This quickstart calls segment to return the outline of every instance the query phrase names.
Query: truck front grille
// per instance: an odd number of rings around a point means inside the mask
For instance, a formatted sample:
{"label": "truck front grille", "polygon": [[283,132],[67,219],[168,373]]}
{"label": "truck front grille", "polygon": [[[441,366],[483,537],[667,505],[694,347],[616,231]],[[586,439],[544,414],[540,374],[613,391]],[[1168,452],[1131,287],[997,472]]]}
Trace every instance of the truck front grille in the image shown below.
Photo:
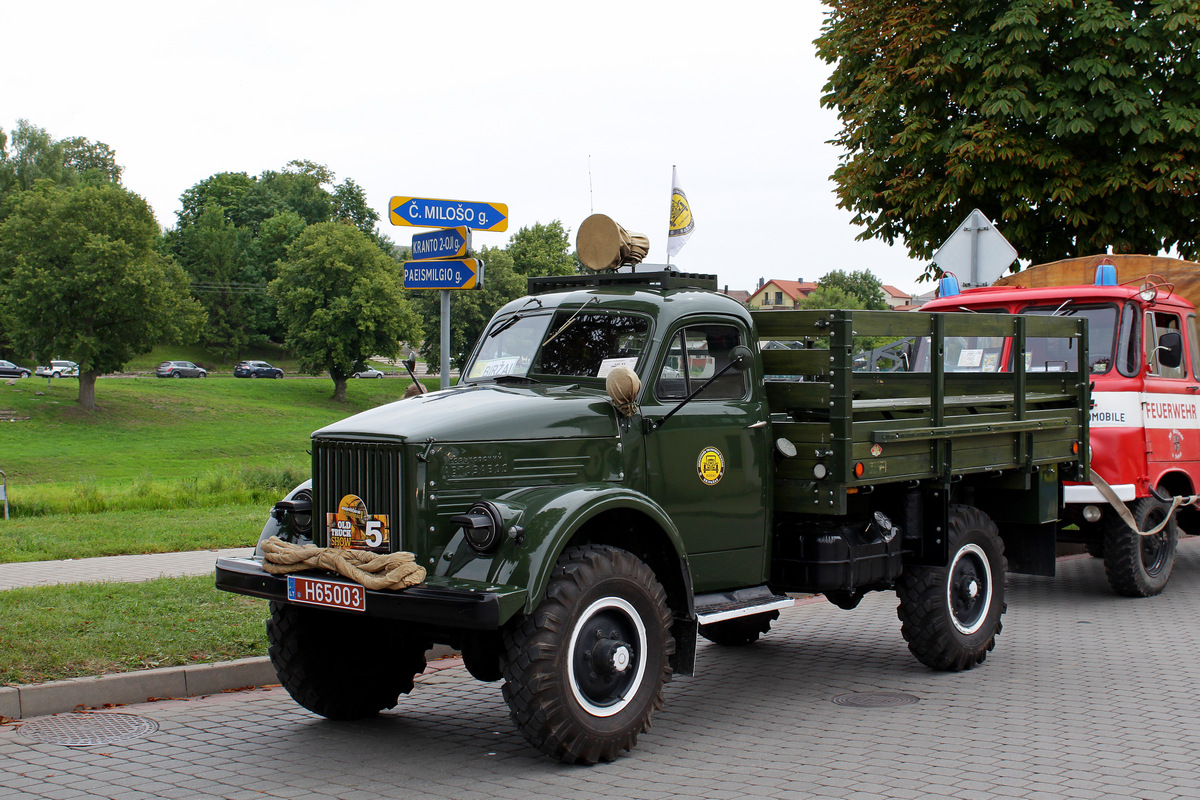
{"label": "truck front grille", "polygon": [[320,546],[329,546],[328,523],[331,514],[337,514],[339,501],[351,494],[362,500],[368,514],[375,518],[386,514],[388,531],[387,552],[403,550],[401,530],[402,493],[401,464],[402,446],[395,444],[314,440],[312,452],[313,490],[313,539]]}

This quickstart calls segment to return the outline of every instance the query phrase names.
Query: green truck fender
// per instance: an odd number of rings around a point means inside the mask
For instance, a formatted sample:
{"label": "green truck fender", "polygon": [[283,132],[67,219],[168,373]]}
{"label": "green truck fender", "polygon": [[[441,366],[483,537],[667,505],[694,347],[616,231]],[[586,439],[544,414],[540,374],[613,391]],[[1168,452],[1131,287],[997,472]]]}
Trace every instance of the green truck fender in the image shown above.
{"label": "green truck fender", "polygon": [[494,583],[528,587],[524,612],[531,613],[543,599],[556,561],[565,548],[575,543],[610,544],[633,552],[648,563],[666,589],[676,615],[691,618],[694,614],[691,595],[691,576],[685,549],[678,530],[666,512],[647,496],[627,488],[600,483],[519,490],[496,499],[496,504],[514,511],[520,509],[515,521],[524,529],[520,540],[507,541],[494,558],[489,577]]}

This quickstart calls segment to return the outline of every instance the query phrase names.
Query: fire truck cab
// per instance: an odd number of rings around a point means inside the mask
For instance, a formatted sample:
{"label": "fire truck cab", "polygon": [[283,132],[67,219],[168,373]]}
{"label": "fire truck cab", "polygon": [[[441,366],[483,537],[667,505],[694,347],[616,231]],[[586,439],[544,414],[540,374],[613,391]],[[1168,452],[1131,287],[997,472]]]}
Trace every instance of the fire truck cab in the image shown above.
{"label": "fire truck cab", "polygon": [[[1194,500],[1200,480],[1200,343],[1195,306],[1174,291],[1174,285],[1152,274],[1118,285],[1115,265],[1101,262],[1092,285],[1038,286],[989,286],[958,291],[952,276],[942,279],[937,299],[925,305],[922,310],[1087,317],[1088,323],[1087,359],[1091,388],[1091,470],[1103,480],[1064,486],[1060,541],[1084,543],[1092,555],[1104,558],[1107,578],[1117,594],[1142,597],[1160,593],[1169,581],[1180,531],[1178,515],[1191,530],[1197,530]],[[1012,370],[1020,358],[1027,373],[1065,371],[1079,354],[1070,352],[1071,340],[1028,338],[1021,354],[1014,340],[962,342],[956,354],[947,343],[947,364],[962,358],[999,371]],[[1131,530],[1127,515],[1119,513],[1115,500],[1126,506],[1139,530]]]}

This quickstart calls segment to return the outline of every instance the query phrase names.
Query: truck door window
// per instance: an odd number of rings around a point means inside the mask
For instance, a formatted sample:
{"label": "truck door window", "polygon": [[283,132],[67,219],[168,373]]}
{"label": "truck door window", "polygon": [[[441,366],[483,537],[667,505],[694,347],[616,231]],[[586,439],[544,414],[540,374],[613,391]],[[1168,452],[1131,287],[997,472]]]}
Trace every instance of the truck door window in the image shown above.
{"label": "truck door window", "polygon": [[[656,380],[655,387],[656,398],[666,400],[683,399],[727,365],[730,351],[743,341],[737,328],[725,325],[694,325],[677,332],[672,338],[665,361]],[[720,399],[743,399],[748,390],[747,373],[732,368],[696,397],[696,401]]]}
{"label": "truck door window", "polygon": [[1193,314],[1187,316],[1187,346],[1191,356],[1192,372],[1193,377],[1200,376],[1200,352],[1197,348],[1198,339],[1197,334],[1197,316]]}
{"label": "truck door window", "polygon": [[1146,362],[1150,368],[1150,373],[1165,378],[1186,378],[1186,368],[1185,363],[1181,361],[1178,366],[1168,366],[1161,363],[1157,349],[1164,333],[1173,332],[1182,334],[1180,319],[1177,315],[1168,313],[1151,311],[1146,313],[1146,334],[1145,338],[1146,354]]}

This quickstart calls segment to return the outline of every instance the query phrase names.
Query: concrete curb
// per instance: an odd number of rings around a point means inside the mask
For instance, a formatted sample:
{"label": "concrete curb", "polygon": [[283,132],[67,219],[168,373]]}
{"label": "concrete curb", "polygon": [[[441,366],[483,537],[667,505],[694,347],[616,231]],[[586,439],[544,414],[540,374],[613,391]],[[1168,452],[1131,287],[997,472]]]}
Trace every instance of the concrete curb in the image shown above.
{"label": "concrete curb", "polygon": [[[157,700],[191,697],[278,684],[278,679],[267,657],[253,657],[233,661],[144,670],[20,686],[0,687],[0,718],[25,719],[85,709],[103,708],[107,706],[136,704]],[[432,661],[456,655],[456,651],[444,646],[438,646],[427,652],[427,660]]]}

